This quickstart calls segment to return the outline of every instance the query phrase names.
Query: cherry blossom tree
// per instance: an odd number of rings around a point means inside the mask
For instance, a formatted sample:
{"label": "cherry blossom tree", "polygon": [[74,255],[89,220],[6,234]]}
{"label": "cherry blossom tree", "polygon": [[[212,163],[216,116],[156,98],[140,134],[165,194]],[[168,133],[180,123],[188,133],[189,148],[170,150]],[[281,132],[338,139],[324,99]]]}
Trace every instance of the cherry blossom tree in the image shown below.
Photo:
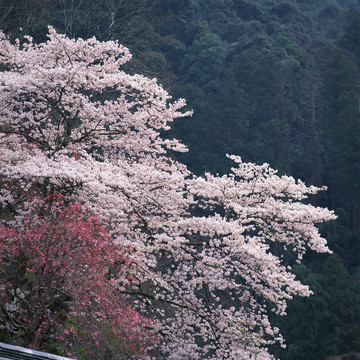
{"label": "cherry blossom tree", "polygon": [[229,156],[234,162],[232,173],[221,177],[208,174],[202,177],[193,176],[184,165],[174,160],[172,153],[188,151],[177,139],[168,139],[164,135],[174,120],[192,114],[185,110],[185,100],[173,101],[168,93],[153,79],[125,73],[121,68],[131,57],[127,49],[114,41],[100,42],[95,39],[69,39],[50,28],[48,42],[36,45],[30,37],[25,44],[11,44],[3,34],[0,40],[0,61],[3,70],[0,74],[0,173],[3,184],[0,196],[2,224],[11,231],[30,216],[34,194],[44,198],[58,192],[71,204],[80,204],[83,210],[96,216],[106,229],[110,241],[126,260],[126,267],[109,269],[109,280],[120,296],[133,303],[138,312],[149,319],[151,332],[160,342],[151,353],[153,358],[182,359],[270,359],[267,346],[275,341],[283,342],[281,335],[268,321],[269,310],[285,316],[287,302],[295,295],[308,296],[312,293],[307,286],[300,283],[272,249],[273,242],[296,254],[299,263],[307,248],[319,252],[329,252],[325,241],[319,234],[316,224],[334,219],[333,212],[306,204],[306,197],[321,190],[286,176],[279,176],[269,166],[243,163],[239,157]]}

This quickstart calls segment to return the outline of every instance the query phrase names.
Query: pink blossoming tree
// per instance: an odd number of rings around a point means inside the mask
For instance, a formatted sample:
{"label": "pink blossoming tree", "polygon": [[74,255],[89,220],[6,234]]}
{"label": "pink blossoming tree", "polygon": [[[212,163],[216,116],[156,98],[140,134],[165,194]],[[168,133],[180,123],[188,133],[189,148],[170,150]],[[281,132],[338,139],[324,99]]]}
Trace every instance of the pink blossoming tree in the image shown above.
{"label": "pink blossoming tree", "polygon": [[126,263],[126,259],[121,255],[96,217],[85,214],[79,204],[67,204],[60,195],[45,200],[33,199],[30,212],[19,221],[15,221],[16,226],[0,226],[0,266],[3,270],[0,279],[0,317],[2,325],[0,332],[3,341],[10,342],[45,350],[53,344],[58,344],[58,350],[73,355],[91,358],[105,358],[115,354],[120,359],[145,358],[147,347],[157,340],[144,328],[151,323],[116,296],[116,292],[108,281],[109,269],[121,269],[115,260]]}
{"label": "pink blossoming tree", "polygon": [[[17,225],[26,223],[36,228],[37,218],[32,220],[31,215],[38,203],[35,199],[60,194],[70,206],[80,206],[90,217],[95,216],[106,230],[106,244],[101,245],[114,265],[109,264],[107,276],[109,287],[127,303],[132,304],[140,315],[149,319],[145,329],[160,341],[149,354],[155,358],[178,359],[270,359],[266,346],[275,341],[283,341],[277,329],[268,322],[268,311],[274,311],[285,316],[286,302],[296,295],[307,296],[311,293],[307,286],[300,283],[272,249],[275,242],[295,254],[300,262],[307,248],[320,252],[329,252],[326,242],[319,234],[315,224],[334,219],[334,215],[326,209],[314,207],[304,202],[309,194],[315,194],[319,189],[306,186],[290,177],[280,177],[268,166],[243,163],[239,157],[229,156],[235,163],[231,175],[196,177],[170,155],[175,151],[186,151],[186,147],[174,139],[167,139],[162,136],[173,120],[191,114],[183,110],[184,100],[172,101],[168,93],[155,81],[139,75],[128,75],[121,68],[131,57],[128,50],[116,42],[99,42],[95,39],[69,39],[50,28],[49,42],[37,45],[29,38],[25,44],[11,44],[3,34],[0,39],[0,174],[3,184],[0,195],[2,228],[18,239]],[[113,246],[115,250],[107,253],[107,246]]]}

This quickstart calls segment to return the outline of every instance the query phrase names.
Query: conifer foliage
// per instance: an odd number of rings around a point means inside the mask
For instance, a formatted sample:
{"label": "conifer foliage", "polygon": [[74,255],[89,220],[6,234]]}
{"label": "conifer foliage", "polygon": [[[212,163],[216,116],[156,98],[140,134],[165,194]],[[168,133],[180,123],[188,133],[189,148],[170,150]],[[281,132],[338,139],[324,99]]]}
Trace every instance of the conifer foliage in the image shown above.
{"label": "conifer foliage", "polygon": [[[203,177],[193,176],[183,164],[173,160],[172,153],[188,151],[178,140],[164,137],[172,121],[191,114],[184,110],[185,100],[173,101],[167,92],[153,79],[125,73],[122,66],[132,57],[127,49],[114,41],[100,42],[95,39],[69,39],[50,28],[48,42],[35,45],[29,36],[24,44],[11,44],[3,33],[0,39],[0,124],[1,296],[6,305],[0,307],[1,332],[41,347],[45,334],[51,334],[53,342],[63,343],[85,338],[89,335],[81,331],[86,326],[99,344],[105,338],[118,339],[107,343],[113,354],[130,358],[129,351],[135,356],[174,359],[270,359],[266,346],[275,341],[283,341],[277,329],[270,325],[267,314],[271,310],[285,316],[286,302],[294,295],[309,296],[311,291],[299,282],[272,249],[274,241],[296,254],[299,262],[308,248],[318,252],[329,252],[326,242],[319,234],[316,224],[333,219],[334,215],[326,209],[314,207],[304,202],[308,195],[320,191],[286,176],[279,177],[269,166],[244,163],[238,156],[228,156],[234,163],[233,173],[221,177],[207,174]],[[46,297],[31,297],[31,303],[26,299],[29,291],[41,292]],[[34,321],[38,327],[32,332]]]}

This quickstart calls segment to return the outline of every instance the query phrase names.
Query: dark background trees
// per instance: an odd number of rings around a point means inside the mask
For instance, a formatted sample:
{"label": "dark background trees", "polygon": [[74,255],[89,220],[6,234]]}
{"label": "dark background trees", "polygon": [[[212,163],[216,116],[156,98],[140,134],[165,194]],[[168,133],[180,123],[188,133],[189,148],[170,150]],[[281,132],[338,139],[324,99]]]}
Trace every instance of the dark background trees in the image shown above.
{"label": "dark background trees", "polygon": [[[223,173],[228,170],[229,164],[224,159],[224,153],[239,154],[244,160],[258,163],[267,162],[281,172],[300,178],[309,184],[328,186],[327,195],[311,200],[320,205],[325,205],[335,210],[339,218],[337,222],[323,229],[335,254],[332,258],[307,257],[308,270],[298,269],[299,275],[308,280],[315,293],[314,297],[297,301],[288,309],[289,316],[279,325],[291,344],[279,354],[285,359],[309,359],[331,353],[359,350],[359,343],[345,334],[351,332],[360,336],[357,317],[342,314],[336,294],[341,294],[352,302],[344,307],[358,309],[360,300],[355,279],[360,270],[360,73],[360,8],[356,0],[299,1],[201,0],[134,0],[68,1],[26,0],[11,2],[1,0],[0,5],[0,27],[12,38],[30,34],[36,39],[43,40],[49,24],[71,37],[90,37],[94,35],[102,40],[115,39],[129,47],[134,56],[130,69],[158,79],[176,97],[185,97],[194,114],[193,119],[184,119],[174,124],[173,135],[181,139],[191,151],[178,157],[196,173],[207,171]],[[306,312],[314,315],[308,317],[296,318]],[[332,271],[338,279],[329,280]]]}

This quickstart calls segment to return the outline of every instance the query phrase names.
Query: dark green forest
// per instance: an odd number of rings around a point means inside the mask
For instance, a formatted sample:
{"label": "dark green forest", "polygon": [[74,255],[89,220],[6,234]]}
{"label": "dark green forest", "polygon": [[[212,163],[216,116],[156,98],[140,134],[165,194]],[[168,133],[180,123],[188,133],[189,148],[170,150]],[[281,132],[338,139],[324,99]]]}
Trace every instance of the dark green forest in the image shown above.
{"label": "dark green forest", "polygon": [[[200,175],[208,171],[219,174],[228,172],[230,164],[225,159],[225,154],[239,154],[243,160],[260,164],[266,162],[283,174],[291,175],[304,181],[307,185],[326,186],[328,190],[309,200],[315,205],[326,206],[336,212],[338,220],[323,227],[321,231],[328,241],[333,255],[308,255],[304,265],[294,266],[297,276],[313,290],[314,294],[311,298],[294,299],[289,305],[287,317],[274,319],[287,341],[286,350],[276,346],[271,350],[279,359],[304,360],[324,359],[328,355],[360,351],[360,42],[360,4],[355,0],[297,1],[267,0],[29,0],[9,1],[0,0],[0,28],[12,38],[22,38],[29,33],[37,42],[46,39],[48,25],[69,36],[88,38],[94,36],[101,40],[117,39],[129,48],[134,56],[127,70],[155,78],[175,97],[185,97],[189,108],[194,110],[193,117],[176,121],[170,135],[179,139],[188,146],[190,152],[176,156],[195,173]],[[294,261],[289,254],[284,254],[292,265]]]}

